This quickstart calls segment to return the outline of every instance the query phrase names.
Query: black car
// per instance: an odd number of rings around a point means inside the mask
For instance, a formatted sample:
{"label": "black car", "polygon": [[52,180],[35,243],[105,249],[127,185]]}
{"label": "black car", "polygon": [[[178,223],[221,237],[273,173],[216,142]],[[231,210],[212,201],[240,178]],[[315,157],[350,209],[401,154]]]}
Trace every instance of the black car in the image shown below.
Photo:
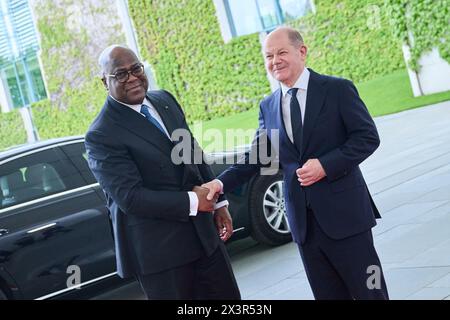
{"label": "black car", "polygon": [[[88,167],[83,137],[70,137],[45,141],[13,148],[0,153],[0,299],[35,299],[68,298],[91,296],[114,285],[126,283],[116,275],[115,257],[111,227],[103,193]],[[277,246],[291,240],[284,207],[282,176],[277,173],[273,175],[256,175],[249,182],[228,195],[235,231],[232,241],[251,235],[259,242]],[[215,159],[222,163],[213,164],[212,169],[217,175],[221,172],[244,151],[208,155],[209,159]]]}

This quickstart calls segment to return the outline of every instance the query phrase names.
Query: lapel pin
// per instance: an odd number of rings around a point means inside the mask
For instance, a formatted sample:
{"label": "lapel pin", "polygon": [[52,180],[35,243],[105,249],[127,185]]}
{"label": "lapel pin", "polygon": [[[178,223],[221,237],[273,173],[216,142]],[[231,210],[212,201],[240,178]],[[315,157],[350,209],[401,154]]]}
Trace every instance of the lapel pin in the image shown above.
{"label": "lapel pin", "polygon": [[166,109],[170,108],[166,105],[165,108]]}

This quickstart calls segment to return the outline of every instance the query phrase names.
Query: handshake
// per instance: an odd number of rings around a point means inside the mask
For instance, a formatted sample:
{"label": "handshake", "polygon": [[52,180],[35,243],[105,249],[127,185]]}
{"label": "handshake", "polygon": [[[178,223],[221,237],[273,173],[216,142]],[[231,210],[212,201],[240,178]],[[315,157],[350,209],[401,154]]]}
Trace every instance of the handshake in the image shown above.
{"label": "handshake", "polygon": [[199,200],[198,211],[209,212],[214,211],[217,200],[222,190],[222,183],[216,179],[211,181],[200,186],[195,186],[191,191],[195,192]]}
{"label": "handshake", "polygon": [[200,186],[195,186],[192,191],[195,192],[199,200],[198,211],[209,212],[214,212],[214,222],[218,232],[219,236],[222,241],[226,241],[230,238],[233,233],[233,229],[232,218],[228,211],[227,206],[223,206],[220,208],[215,210],[215,205],[219,196],[222,192],[223,184],[218,180],[216,179],[211,181]]}

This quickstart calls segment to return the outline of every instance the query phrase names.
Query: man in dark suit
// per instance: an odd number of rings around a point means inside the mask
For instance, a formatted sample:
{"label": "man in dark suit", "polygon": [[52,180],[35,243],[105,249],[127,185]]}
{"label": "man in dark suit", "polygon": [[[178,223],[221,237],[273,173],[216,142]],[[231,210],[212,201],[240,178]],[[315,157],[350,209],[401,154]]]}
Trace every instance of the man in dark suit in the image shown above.
{"label": "man in dark suit", "polygon": [[172,158],[178,153],[172,151],[176,143],[171,137],[174,130],[181,129],[191,141],[192,151],[196,142],[192,137],[180,106],[172,95],[165,90],[148,91],[148,81],[142,64],[133,52],[127,48],[115,45],[104,50],[99,59],[103,74],[102,81],[109,94],[103,108],[88,130],[85,142],[88,155],[89,166],[105,193],[113,227],[118,275],[122,277],[136,276],[148,299],[240,299],[240,295],[224,244],[233,232],[231,217],[227,209],[227,200],[223,197],[207,200],[208,189],[197,186],[214,178],[212,171],[203,161],[197,165],[189,161],[180,164]]}
{"label": "man in dark suit", "polygon": [[[374,152],[379,145],[379,137],[374,123],[353,84],[347,80],[319,74],[305,67],[307,49],[299,32],[289,27],[280,27],[267,36],[264,46],[266,68],[280,83],[280,88],[260,103],[259,128],[253,145],[259,147],[263,140],[267,142],[278,157],[284,176],[284,192],[287,208],[287,215],[293,238],[298,245],[308,279],[316,299],[389,299],[379,259],[374,247],[371,230],[380,216],[370,195],[358,165]],[[208,199],[218,193],[230,191],[247,180],[261,168],[260,162],[249,163],[251,153],[259,148],[253,148],[246,155],[244,161],[231,167],[215,180],[203,185],[211,190]],[[278,131],[279,140],[271,139],[274,129]]]}

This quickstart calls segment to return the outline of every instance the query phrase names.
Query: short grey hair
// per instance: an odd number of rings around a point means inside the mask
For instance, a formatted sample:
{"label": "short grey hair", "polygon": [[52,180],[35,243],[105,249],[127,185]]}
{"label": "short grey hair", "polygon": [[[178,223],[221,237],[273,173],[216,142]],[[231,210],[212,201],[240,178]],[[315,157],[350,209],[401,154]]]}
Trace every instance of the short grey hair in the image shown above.
{"label": "short grey hair", "polygon": [[304,44],[303,38],[298,30],[289,26],[281,26],[272,31],[273,32],[279,32],[281,31],[287,34],[288,38],[290,42],[294,47],[298,48]]}
{"label": "short grey hair", "polygon": [[286,27],[286,31],[289,39],[291,43],[294,47],[298,48],[304,44],[303,38],[298,30],[295,29],[290,27]]}
{"label": "short grey hair", "polygon": [[112,51],[117,48],[121,48],[131,50],[131,49],[124,45],[113,44],[104,49],[100,54],[98,60],[98,64],[100,67],[102,77],[105,74],[107,66],[110,60],[110,56]]}

